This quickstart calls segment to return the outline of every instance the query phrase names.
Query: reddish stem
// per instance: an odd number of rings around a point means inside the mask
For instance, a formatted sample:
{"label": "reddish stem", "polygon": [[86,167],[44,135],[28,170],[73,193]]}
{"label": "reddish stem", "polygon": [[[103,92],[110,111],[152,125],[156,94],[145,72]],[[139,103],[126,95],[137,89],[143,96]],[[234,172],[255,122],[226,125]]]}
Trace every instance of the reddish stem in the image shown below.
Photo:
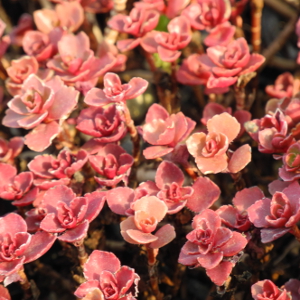
{"label": "reddish stem", "polygon": [[157,264],[156,257],[158,253],[158,249],[155,249],[147,247],[148,263],[148,269],[150,280],[151,287],[154,297],[155,295],[156,300],[162,300],[163,298],[163,294],[160,292],[159,287],[158,273],[157,268]]}
{"label": "reddish stem", "polygon": [[20,284],[24,292],[24,299],[28,299],[32,298],[32,296],[31,285],[24,271],[24,269],[22,269],[18,271],[18,275],[21,277]]}
{"label": "reddish stem", "polygon": [[300,243],[300,231],[297,225],[294,225],[290,231],[290,233],[292,233]]}
{"label": "reddish stem", "polygon": [[260,52],[261,50],[261,23],[262,11],[264,4],[263,0],[252,0],[251,3],[251,19],[252,17],[251,24],[252,40],[253,52]]}
{"label": "reddish stem", "polygon": [[79,262],[81,267],[83,268],[83,267],[86,262],[88,258],[88,254],[86,252],[85,247],[83,241],[81,241],[79,242],[74,244],[77,248],[78,252],[78,256]]}

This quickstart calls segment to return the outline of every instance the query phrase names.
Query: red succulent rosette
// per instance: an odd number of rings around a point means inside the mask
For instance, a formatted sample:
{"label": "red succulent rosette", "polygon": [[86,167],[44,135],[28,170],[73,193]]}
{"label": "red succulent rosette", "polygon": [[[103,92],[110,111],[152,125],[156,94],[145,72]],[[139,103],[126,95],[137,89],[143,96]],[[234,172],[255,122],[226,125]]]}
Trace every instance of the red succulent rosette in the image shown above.
{"label": "red succulent rosette", "polygon": [[36,260],[49,250],[56,239],[53,235],[43,231],[40,231],[33,235],[29,234],[27,231],[27,227],[26,223],[22,217],[14,213],[10,213],[5,216],[0,218],[0,276],[7,277],[5,281],[12,282],[8,277],[16,273],[23,268],[23,264]]}
{"label": "red succulent rosette", "polygon": [[234,232],[227,228],[221,226],[221,219],[217,213],[211,210],[207,209],[195,216],[192,224],[193,230],[186,236],[188,240],[181,250],[179,258],[179,263],[190,266],[196,267],[200,266],[206,269],[207,274],[216,285],[223,285],[235,264],[226,258],[236,255],[244,249],[247,243],[247,239],[241,234],[237,232]]}
{"label": "red succulent rosette", "polygon": [[121,299],[128,300],[134,300],[138,293],[137,286],[140,278],[133,269],[126,266],[121,266],[119,259],[111,252],[109,252],[94,250],[89,257],[88,261],[84,265],[84,276],[87,281],[80,285],[74,294],[79,298],[90,299],[96,299],[107,300],[112,299],[117,300]]}
{"label": "red succulent rosette", "polygon": [[256,300],[271,300],[269,299],[276,300],[289,300],[293,299],[294,300],[285,288],[281,289],[280,289],[270,280],[263,280],[257,282],[251,286],[251,291],[252,297]]}
{"label": "red succulent rosette", "polygon": [[272,199],[265,198],[257,201],[247,209],[248,215],[250,220],[254,225],[256,227],[261,228],[261,239],[264,244],[275,240],[290,231],[295,224],[300,220],[300,199],[299,195],[300,191],[300,187],[298,182],[294,181],[287,187],[281,191],[275,192]]}
{"label": "red succulent rosette", "polygon": [[45,215],[40,224],[40,228],[46,232],[58,234],[58,239],[62,241],[73,243],[81,241],[86,237],[89,223],[97,217],[103,207],[105,200],[104,196],[106,192],[100,192],[96,191],[92,193],[83,195],[85,197],[76,197],[72,189],[61,185],[60,186],[56,186],[48,190],[45,194],[39,207],[45,211]]}

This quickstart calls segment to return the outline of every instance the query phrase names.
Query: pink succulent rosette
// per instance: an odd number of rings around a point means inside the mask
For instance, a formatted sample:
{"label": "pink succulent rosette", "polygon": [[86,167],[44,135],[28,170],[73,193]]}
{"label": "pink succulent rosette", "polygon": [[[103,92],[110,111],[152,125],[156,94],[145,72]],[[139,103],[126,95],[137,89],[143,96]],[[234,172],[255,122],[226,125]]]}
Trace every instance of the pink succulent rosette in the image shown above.
{"label": "pink succulent rosette", "polygon": [[25,206],[30,204],[34,201],[37,196],[39,189],[33,186],[33,174],[30,172],[22,172],[17,175],[17,169],[13,166],[4,163],[0,163],[0,198],[7,200],[13,201],[12,204],[18,206]]}
{"label": "pink succulent rosette", "polygon": [[22,43],[23,49],[26,54],[30,56],[34,56],[38,62],[42,62],[47,60],[53,57],[57,52],[57,44],[63,35],[63,31],[59,28],[55,28],[47,34],[39,31],[27,31],[23,39]]}
{"label": "pink succulent rosette", "polygon": [[9,292],[7,288],[6,288],[2,285],[0,285],[0,300],[11,300],[11,297]]}
{"label": "pink succulent rosette", "polygon": [[300,280],[294,279],[290,279],[289,281],[285,283],[283,287],[289,294],[290,292],[291,298],[293,300],[300,300]]}
{"label": "pink succulent rosette", "polygon": [[1,37],[0,44],[0,57],[2,57],[5,53],[7,49],[11,42],[11,40],[9,36],[3,36],[6,26],[6,25],[0,18],[0,39]]}
{"label": "pink succulent rosette", "polygon": [[71,182],[71,177],[79,170],[83,167],[88,160],[88,153],[84,150],[80,149],[77,154],[73,154],[66,150],[62,150],[58,155],[56,159],[53,155],[39,155],[34,158],[28,165],[29,170],[34,174],[34,185],[39,187],[41,189],[46,190],[53,186],[60,185],[67,185]]}
{"label": "pink succulent rosette", "polygon": [[40,224],[40,228],[46,232],[58,234],[58,239],[65,242],[74,243],[82,241],[86,237],[89,223],[95,219],[101,211],[105,201],[105,192],[101,192],[97,191],[87,194],[82,197],[76,197],[76,195],[72,190],[72,189],[62,185],[56,186],[48,190],[45,194],[39,207],[45,210],[46,214]]}
{"label": "pink succulent rosette", "polygon": [[107,191],[106,196],[107,203],[110,209],[115,213],[121,215],[134,216],[133,203],[139,199],[145,196],[156,196],[159,190],[155,183],[151,181],[147,181],[142,183],[134,190],[128,187],[118,187]]}
{"label": "pink succulent rosette", "polygon": [[242,136],[245,131],[244,124],[249,121],[251,120],[251,113],[245,110],[238,110],[233,113],[231,107],[226,108],[220,104],[213,102],[209,102],[204,108],[203,112],[203,116],[201,119],[202,124],[206,126],[209,119],[210,119],[215,115],[220,114],[224,112],[226,112],[235,117],[240,124],[241,128],[237,138],[241,136]]}
{"label": "pink succulent rosette", "polygon": [[100,59],[105,58],[108,54],[108,53],[113,55],[114,56],[116,60],[115,62],[108,71],[113,72],[120,72],[125,71],[126,67],[127,56],[123,54],[119,54],[119,52],[116,46],[107,42],[108,41],[103,40],[98,46],[98,48],[96,56],[100,58]]}
{"label": "pink succulent rosette", "polygon": [[261,54],[250,54],[247,42],[244,38],[240,38],[231,42],[226,46],[219,46],[209,47],[207,50],[207,54],[203,54],[199,57],[203,68],[212,73],[208,79],[206,86],[212,93],[213,89],[227,88],[237,82],[239,76],[256,71],[263,63],[265,59]]}
{"label": "pink succulent rosette", "polygon": [[27,231],[27,227],[26,223],[22,217],[14,213],[10,213],[0,218],[0,241],[1,245],[0,254],[0,276],[5,277],[4,283],[9,284],[14,281],[15,281],[18,276],[14,276],[19,270],[23,269],[23,264],[28,263],[37,259],[47,252],[51,247],[56,239],[53,235],[43,231],[40,231],[33,235],[29,234]]}
{"label": "pink succulent rosette", "polygon": [[254,300],[271,300],[269,299],[276,300],[294,300],[285,288],[281,289],[280,289],[270,280],[263,280],[257,282],[251,286],[251,293]]}
{"label": "pink succulent rosette", "polygon": [[288,124],[285,116],[279,108],[274,114],[268,114],[260,119],[255,119],[251,121],[245,123],[245,128],[248,133],[254,140],[258,142],[258,150],[263,153],[285,153],[290,146],[296,142],[292,135],[288,133]]}
{"label": "pink succulent rosette", "polygon": [[129,216],[126,220],[122,221],[120,225],[121,229],[121,234],[126,242],[134,244],[144,244],[151,248],[157,249],[162,247],[172,241],[176,237],[175,231],[173,225],[167,224],[162,227],[153,234],[151,232],[155,231],[158,224],[165,216],[168,210],[168,208],[166,204],[155,196],[144,196],[138,200],[133,203],[132,208],[134,212],[134,216]]}
{"label": "pink succulent rosette", "polygon": [[289,72],[282,73],[284,74],[279,75],[275,81],[274,85],[268,85],[265,89],[266,92],[269,96],[280,99],[286,97],[291,97],[298,93],[299,91],[299,80],[294,80],[294,79],[293,75]]}
{"label": "pink succulent rosette", "polygon": [[94,106],[102,106],[113,103],[125,103],[128,99],[133,99],[144,93],[148,86],[148,82],[142,78],[136,77],[132,78],[127,84],[122,84],[120,79],[118,75],[110,72],[105,74],[103,79],[104,85],[104,89],[92,88],[86,95],[84,102],[89,105]]}
{"label": "pink succulent rosette", "polygon": [[117,46],[120,51],[127,51],[132,49],[136,47],[143,41],[144,37],[147,33],[151,31],[157,26],[159,19],[159,13],[154,10],[149,10],[145,8],[133,8],[130,12],[128,16],[122,14],[118,14],[112,17],[108,22],[108,26],[117,31],[126,33],[131,35],[135,37],[133,40],[132,38],[118,41]]}
{"label": "pink succulent rosette", "polygon": [[168,33],[166,32],[151,31],[145,36],[141,42],[141,46],[148,52],[153,53],[158,53],[162,61],[173,62],[180,57],[181,53],[180,50],[187,46],[191,39],[191,32],[189,20],[185,16],[181,16],[173,19],[169,22],[168,27]]}
{"label": "pink succulent rosette", "polygon": [[82,110],[77,120],[77,124],[76,129],[86,134],[95,137],[86,143],[110,143],[119,141],[125,136],[127,132],[127,128],[123,117],[120,112],[115,105],[111,105],[105,108],[101,107],[92,107]]}
{"label": "pink succulent rosette", "polygon": [[270,115],[275,114],[277,110],[278,109],[279,109],[284,113],[285,119],[288,124],[289,128],[292,128],[297,125],[300,121],[300,95],[299,93],[293,97],[292,98],[288,97],[281,99],[270,99],[267,103],[265,108],[265,112]]}
{"label": "pink succulent rosette", "polygon": [[18,21],[17,26],[14,26],[11,31],[9,35],[11,42],[14,45],[21,47],[24,36],[25,35],[27,31],[33,30],[33,19],[31,15],[26,13],[25,13],[21,15]]}
{"label": "pink succulent rosette", "polygon": [[228,148],[230,143],[236,138],[240,131],[240,125],[237,120],[226,112],[219,115],[216,115],[207,122],[208,135],[202,132],[196,133],[189,137],[186,142],[188,150],[195,159],[197,166],[202,173],[207,174],[214,173],[214,174],[222,172],[237,173],[247,165],[251,160],[251,147],[248,145],[244,145],[240,147],[233,153],[229,153],[230,157],[228,155]]}
{"label": "pink succulent rosette", "polygon": [[35,74],[36,75],[43,80],[47,81],[47,80],[51,79],[53,75],[53,71],[47,69],[43,70],[39,69],[39,64],[35,57],[31,56],[24,56],[16,60],[11,60],[11,66],[7,68],[7,73],[9,77],[5,82],[7,90],[12,96],[21,95],[22,93],[23,84],[27,78],[28,79],[31,74]]}
{"label": "pink succulent rosette", "polygon": [[231,6],[229,0],[197,0],[196,2],[189,5],[182,13],[184,15],[190,20],[191,27],[198,30],[206,30],[208,31],[214,28],[218,25],[228,21],[231,13]]}
{"label": "pink succulent rosette", "polygon": [[265,198],[263,192],[257,187],[255,186],[250,188],[246,188],[236,193],[236,194],[232,201],[233,205],[223,205],[218,209],[216,211],[222,220],[222,223],[226,226],[230,228],[236,229],[242,232],[249,230],[251,223],[248,216],[247,209],[253,204],[257,201]]}
{"label": "pink succulent rosette", "polygon": [[100,149],[96,155],[90,155],[89,160],[92,167],[101,177],[95,177],[96,182],[102,186],[114,186],[123,181],[127,185],[128,178],[134,161],[132,156],[127,153],[123,148],[115,144],[107,144]]}
{"label": "pink succulent rosette", "polygon": [[170,0],[166,3],[162,0],[143,0],[134,3],[135,7],[139,8],[143,8],[147,9],[156,10],[161,13],[165,14],[168,18],[168,19],[172,19],[181,14],[181,12],[190,2],[190,0]]}
{"label": "pink succulent rosette", "polygon": [[282,156],[283,165],[279,170],[279,176],[285,181],[291,181],[298,180],[300,177],[299,170],[300,172],[300,142],[296,142],[296,143],[291,145],[287,150],[283,157]]}
{"label": "pink succulent rosette", "polygon": [[54,10],[52,9],[46,9],[46,8],[39,10],[34,11],[33,15],[36,26],[39,31],[47,34],[51,32],[54,28],[59,27],[64,30],[68,30],[70,32],[75,32],[82,24],[84,20],[84,13],[82,8],[80,4],[76,1],[70,2],[63,2],[56,5]]}
{"label": "pink succulent rosette", "polygon": [[179,69],[176,73],[176,77],[179,82],[183,84],[190,85],[205,85],[211,73],[202,67],[202,65],[200,61],[200,54],[192,54],[187,57],[189,58],[184,59]]}
{"label": "pink succulent rosette", "polygon": [[56,3],[71,2],[75,1],[80,3],[84,10],[91,13],[105,13],[109,11],[113,8],[113,1],[111,0],[51,0],[51,1]]}
{"label": "pink succulent rosette", "polygon": [[62,37],[58,43],[58,54],[46,64],[48,68],[55,71],[66,84],[73,85],[79,90],[85,93],[95,86],[98,80],[98,77],[102,75],[110,69],[115,64],[116,60],[112,54],[101,58],[96,58],[93,51],[90,48],[90,42],[88,36],[83,32],[81,32],[76,35],[72,34],[67,34]]}
{"label": "pink succulent rosette", "polygon": [[75,292],[76,297],[87,299],[96,299],[107,300],[112,299],[117,300],[121,299],[128,300],[135,300],[139,289],[137,289],[140,278],[135,272],[135,270],[126,266],[121,266],[119,259],[111,252],[94,250],[89,257],[88,261],[84,265],[84,276],[87,281],[80,285]]}
{"label": "pink succulent rosette", "polygon": [[183,10],[182,14],[188,18],[190,22],[192,28],[199,30],[205,30],[209,32],[208,37],[203,41],[206,45],[211,47],[220,45],[221,46],[228,44],[233,38],[235,31],[235,27],[231,25],[228,21],[231,14],[231,6],[229,0],[199,0],[191,4]]}
{"label": "pink succulent rosette", "polygon": [[188,240],[181,250],[178,262],[187,266],[198,267],[200,266],[206,269],[207,274],[216,285],[223,285],[235,264],[234,262],[229,260],[228,258],[238,254],[244,249],[247,244],[247,239],[241,234],[237,232],[234,232],[227,228],[221,226],[221,219],[217,213],[209,209],[207,209],[195,216],[192,224],[193,230],[186,236]]}
{"label": "pink succulent rosette", "polygon": [[169,115],[167,111],[160,105],[154,103],[148,110],[145,121],[146,121],[146,124],[139,128],[140,134],[141,133],[144,140],[153,146],[146,148],[143,152],[144,156],[148,159],[152,159],[161,157],[173,151],[176,145],[177,145],[185,140],[195,127],[196,123],[189,118],[184,116],[182,112],[175,114]]}
{"label": "pink succulent rosette", "polygon": [[6,111],[6,115],[3,119],[3,125],[14,128],[18,128],[33,129],[30,133],[25,136],[25,143],[32,151],[42,151],[48,147],[52,141],[60,132],[60,125],[69,115],[77,105],[79,94],[74,88],[65,86],[58,76],[55,77],[47,82],[43,82],[36,76],[32,74],[28,78],[24,83],[22,87],[22,95],[16,95],[8,104],[9,109]]}
{"label": "pink succulent rosette", "polygon": [[14,158],[18,156],[22,151],[24,146],[24,138],[22,137],[13,137],[8,141],[2,138],[0,138],[0,162],[13,164],[14,162]]}
{"label": "pink succulent rosette", "polygon": [[272,199],[265,198],[257,201],[247,209],[248,215],[250,220],[256,228],[261,228],[261,240],[264,244],[275,240],[293,229],[292,228],[300,219],[300,199],[299,195],[300,191],[300,187],[298,182],[294,181],[286,188],[281,192],[275,192]]}
{"label": "pink succulent rosette", "polygon": [[220,189],[209,179],[204,177],[200,177],[194,182],[192,186],[183,187],[184,179],[184,173],[174,164],[164,160],[159,166],[156,173],[155,182],[159,190],[157,197],[165,202],[168,208],[168,214],[174,214],[181,210],[185,206],[194,212],[199,213],[205,209],[209,208],[220,196]]}

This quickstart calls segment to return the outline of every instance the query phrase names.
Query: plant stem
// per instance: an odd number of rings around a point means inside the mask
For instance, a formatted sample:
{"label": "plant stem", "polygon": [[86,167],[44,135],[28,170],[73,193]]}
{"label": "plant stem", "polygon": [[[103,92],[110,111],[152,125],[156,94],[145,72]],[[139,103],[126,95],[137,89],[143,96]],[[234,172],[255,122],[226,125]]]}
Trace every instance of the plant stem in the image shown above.
{"label": "plant stem", "polygon": [[290,233],[291,233],[295,236],[299,243],[300,241],[300,231],[297,225],[294,225],[290,231]]}
{"label": "plant stem", "polygon": [[264,4],[263,0],[251,0],[251,26],[252,40],[253,52],[255,52],[259,53],[261,50],[261,23],[262,11]]}
{"label": "plant stem", "polygon": [[163,299],[163,295],[160,291],[159,288],[159,284],[157,268],[157,264],[156,257],[158,253],[158,249],[154,249],[147,247],[148,263],[148,270],[150,279],[150,283],[153,294],[155,296],[156,300],[161,300]]}
{"label": "plant stem", "polygon": [[22,269],[18,271],[18,275],[21,277],[20,284],[24,292],[24,299],[28,299],[32,298],[31,284],[30,283],[25,273],[23,267]]}
{"label": "plant stem", "polygon": [[236,109],[239,110],[243,110],[245,107],[245,97],[246,99],[245,89],[244,87],[235,85],[234,88],[234,93],[236,101]]}
{"label": "plant stem", "polygon": [[88,254],[86,252],[85,247],[83,241],[83,240],[80,242],[75,244],[75,245],[77,248],[78,252],[78,256],[79,262],[81,267],[83,268],[84,264],[85,264],[88,258]]}

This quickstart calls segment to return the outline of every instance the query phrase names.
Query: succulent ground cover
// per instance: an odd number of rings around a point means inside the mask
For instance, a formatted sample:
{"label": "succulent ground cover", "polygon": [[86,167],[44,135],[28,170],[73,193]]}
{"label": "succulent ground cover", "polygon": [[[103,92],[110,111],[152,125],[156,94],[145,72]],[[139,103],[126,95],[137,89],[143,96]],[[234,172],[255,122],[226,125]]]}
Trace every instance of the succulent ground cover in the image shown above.
{"label": "succulent ground cover", "polygon": [[59,0],[6,0],[0,8],[0,300],[70,300],[74,299],[93,300],[209,300],[213,299],[260,300],[300,300],[300,294],[300,67],[300,7],[298,1],[288,0]]}

